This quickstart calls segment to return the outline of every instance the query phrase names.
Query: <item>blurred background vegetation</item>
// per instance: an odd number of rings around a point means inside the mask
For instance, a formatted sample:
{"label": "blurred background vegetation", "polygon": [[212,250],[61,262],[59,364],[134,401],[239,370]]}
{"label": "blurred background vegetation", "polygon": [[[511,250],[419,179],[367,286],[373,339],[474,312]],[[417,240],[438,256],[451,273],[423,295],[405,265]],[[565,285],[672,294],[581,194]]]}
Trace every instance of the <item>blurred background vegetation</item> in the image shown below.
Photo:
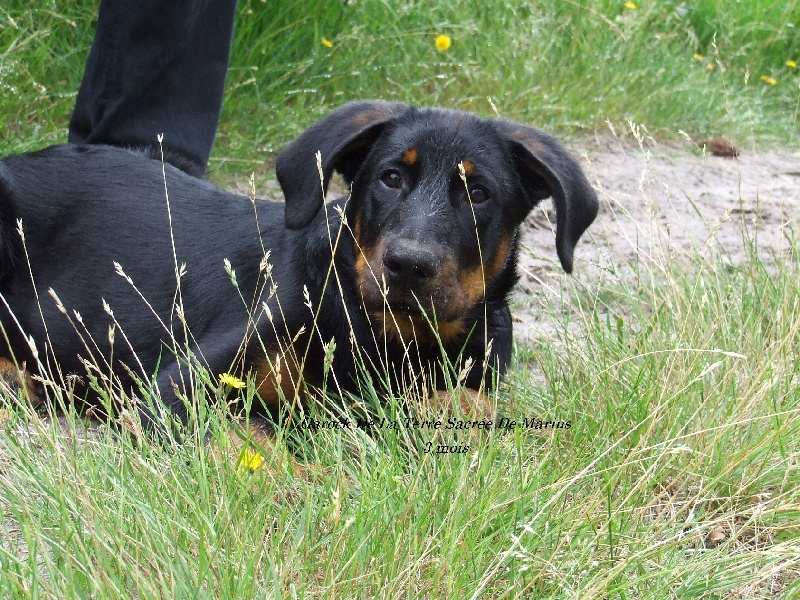
{"label": "blurred background vegetation", "polygon": [[[494,112],[567,135],[593,135],[613,128],[624,131],[630,119],[656,136],[701,139],[717,135],[754,145],[796,143],[800,88],[800,1],[746,0],[648,1],[540,0],[533,2],[451,2],[368,0],[322,2],[310,0],[279,1],[240,0],[226,101],[212,163],[213,171],[238,172],[264,168],[287,141],[331,108],[354,98],[379,98],[465,109],[488,115]],[[67,122],[93,36],[97,9],[97,0],[50,0],[34,6],[22,0],[6,0],[0,11],[0,146],[4,155],[65,140]],[[437,49],[434,40],[443,33],[453,42],[445,52]]]}

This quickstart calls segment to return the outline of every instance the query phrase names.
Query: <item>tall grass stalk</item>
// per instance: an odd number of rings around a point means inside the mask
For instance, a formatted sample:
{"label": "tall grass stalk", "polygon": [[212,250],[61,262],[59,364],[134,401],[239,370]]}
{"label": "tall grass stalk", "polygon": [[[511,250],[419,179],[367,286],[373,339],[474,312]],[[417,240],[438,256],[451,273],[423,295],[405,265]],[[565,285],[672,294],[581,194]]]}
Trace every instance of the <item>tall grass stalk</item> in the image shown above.
{"label": "tall grass stalk", "polygon": [[[421,429],[403,420],[405,398],[383,402],[367,388],[357,404],[309,408],[303,423],[362,418],[365,402],[395,428],[280,429],[276,439],[257,449],[266,462],[253,472],[236,464],[232,429],[223,403],[196,416],[213,442],[207,447],[197,435],[178,448],[136,443],[70,415],[58,425],[18,405],[6,410],[0,440],[0,590],[9,597],[146,596],[292,597],[297,596],[398,597],[682,597],[791,595],[799,586],[800,481],[800,364],[796,344],[800,330],[800,278],[796,261],[764,259],[755,246],[743,265],[687,259],[662,265],[657,274],[637,284],[614,280],[589,293],[566,282],[563,296],[551,298],[548,311],[559,335],[517,348],[515,368],[502,389],[503,413],[519,425],[480,436]],[[441,443],[469,447],[465,453],[425,452]],[[195,392],[203,406],[215,406],[212,389],[201,386]],[[547,421],[569,423],[569,428],[541,427]]]}

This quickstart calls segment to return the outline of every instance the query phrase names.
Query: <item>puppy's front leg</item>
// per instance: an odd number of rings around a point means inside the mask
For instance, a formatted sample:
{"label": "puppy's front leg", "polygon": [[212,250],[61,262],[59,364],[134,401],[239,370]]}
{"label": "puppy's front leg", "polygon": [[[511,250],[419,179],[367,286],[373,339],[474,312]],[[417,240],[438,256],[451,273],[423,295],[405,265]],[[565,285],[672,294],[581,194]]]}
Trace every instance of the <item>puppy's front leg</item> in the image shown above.
{"label": "puppy's front leg", "polygon": [[476,390],[489,390],[497,384],[506,371],[511,359],[513,334],[511,313],[507,303],[498,303],[487,307],[485,318],[481,317],[477,322],[466,345],[463,350],[461,364],[472,363],[471,368],[466,377],[465,382],[466,387]]}

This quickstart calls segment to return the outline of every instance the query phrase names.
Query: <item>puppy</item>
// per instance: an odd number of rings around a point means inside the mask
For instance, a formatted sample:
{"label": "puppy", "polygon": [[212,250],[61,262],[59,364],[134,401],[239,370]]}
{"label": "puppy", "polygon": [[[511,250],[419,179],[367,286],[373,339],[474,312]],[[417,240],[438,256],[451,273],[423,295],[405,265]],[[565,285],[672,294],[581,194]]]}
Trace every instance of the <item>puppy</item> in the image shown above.
{"label": "puppy", "polygon": [[[597,215],[598,199],[578,164],[553,137],[539,130],[500,119],[486,120],[463,112],[417,108],[398,103],[356,102],[344,105],[310,127],[278,156],[276,170],[286,204],[234,195],[143,154],[115,147],[63,145],[0,160],[0,323],[3,329],[0,358],[13,369],[23,364],[34,374],[43,369],[73,383],[76,396],[94,402],[105,393],[120,398],[145,398],[151,382],[161,403],[136,402],[145,427],[155,426],[159,405],[185,423],[194,395],[189,362],[203,366],[214,380],[223,372],[252,380],[266,408],[273,411],[305,385],[356,393],[365,374],[393,389],[416,384],[444,390],[449,373],[461,374],[467,387],[484,390],[506,371],[512,352],[512,324],[507,298],[517,279],[518,228],[539,201],[552,196],[557,214],[556,250],[564,270],[572,271],[575,244]],[[326,187],[335,170],[351,188],[350,195],[324,204]]]}

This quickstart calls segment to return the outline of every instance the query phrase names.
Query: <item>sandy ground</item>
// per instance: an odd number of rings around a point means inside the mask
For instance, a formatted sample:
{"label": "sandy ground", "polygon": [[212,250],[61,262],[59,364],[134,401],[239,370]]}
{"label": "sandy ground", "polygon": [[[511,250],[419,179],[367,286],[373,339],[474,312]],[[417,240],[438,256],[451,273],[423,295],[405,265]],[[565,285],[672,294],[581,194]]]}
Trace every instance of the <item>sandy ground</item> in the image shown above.
{"label": "sandy ground", "polygon": [[[716,254],[735,264],[746,259],[745,239],[757,239],[758,252],[768,261],[785,259],[790,256],[790,237],[800,241],[800,149],[787,149],[758,153],[743,149],[737,158],[719,157],[683,146],[666,146],[649,139],[624,144],[612,138],[570,148],[584,166],[599,196],[600,210],[598,218],[576,247],[574,276],[583,285],[593,287],[612,272],[617,279],[632,265],[655,270],[671,261]],[[550,333],[548,324],[536,306],[544,288],[556,289],[564,276],[555,254],[553,226],[556,216],[548,200],[532,212],[522,230],[521,279],[513,305],[517,336],[523,338]]]}

